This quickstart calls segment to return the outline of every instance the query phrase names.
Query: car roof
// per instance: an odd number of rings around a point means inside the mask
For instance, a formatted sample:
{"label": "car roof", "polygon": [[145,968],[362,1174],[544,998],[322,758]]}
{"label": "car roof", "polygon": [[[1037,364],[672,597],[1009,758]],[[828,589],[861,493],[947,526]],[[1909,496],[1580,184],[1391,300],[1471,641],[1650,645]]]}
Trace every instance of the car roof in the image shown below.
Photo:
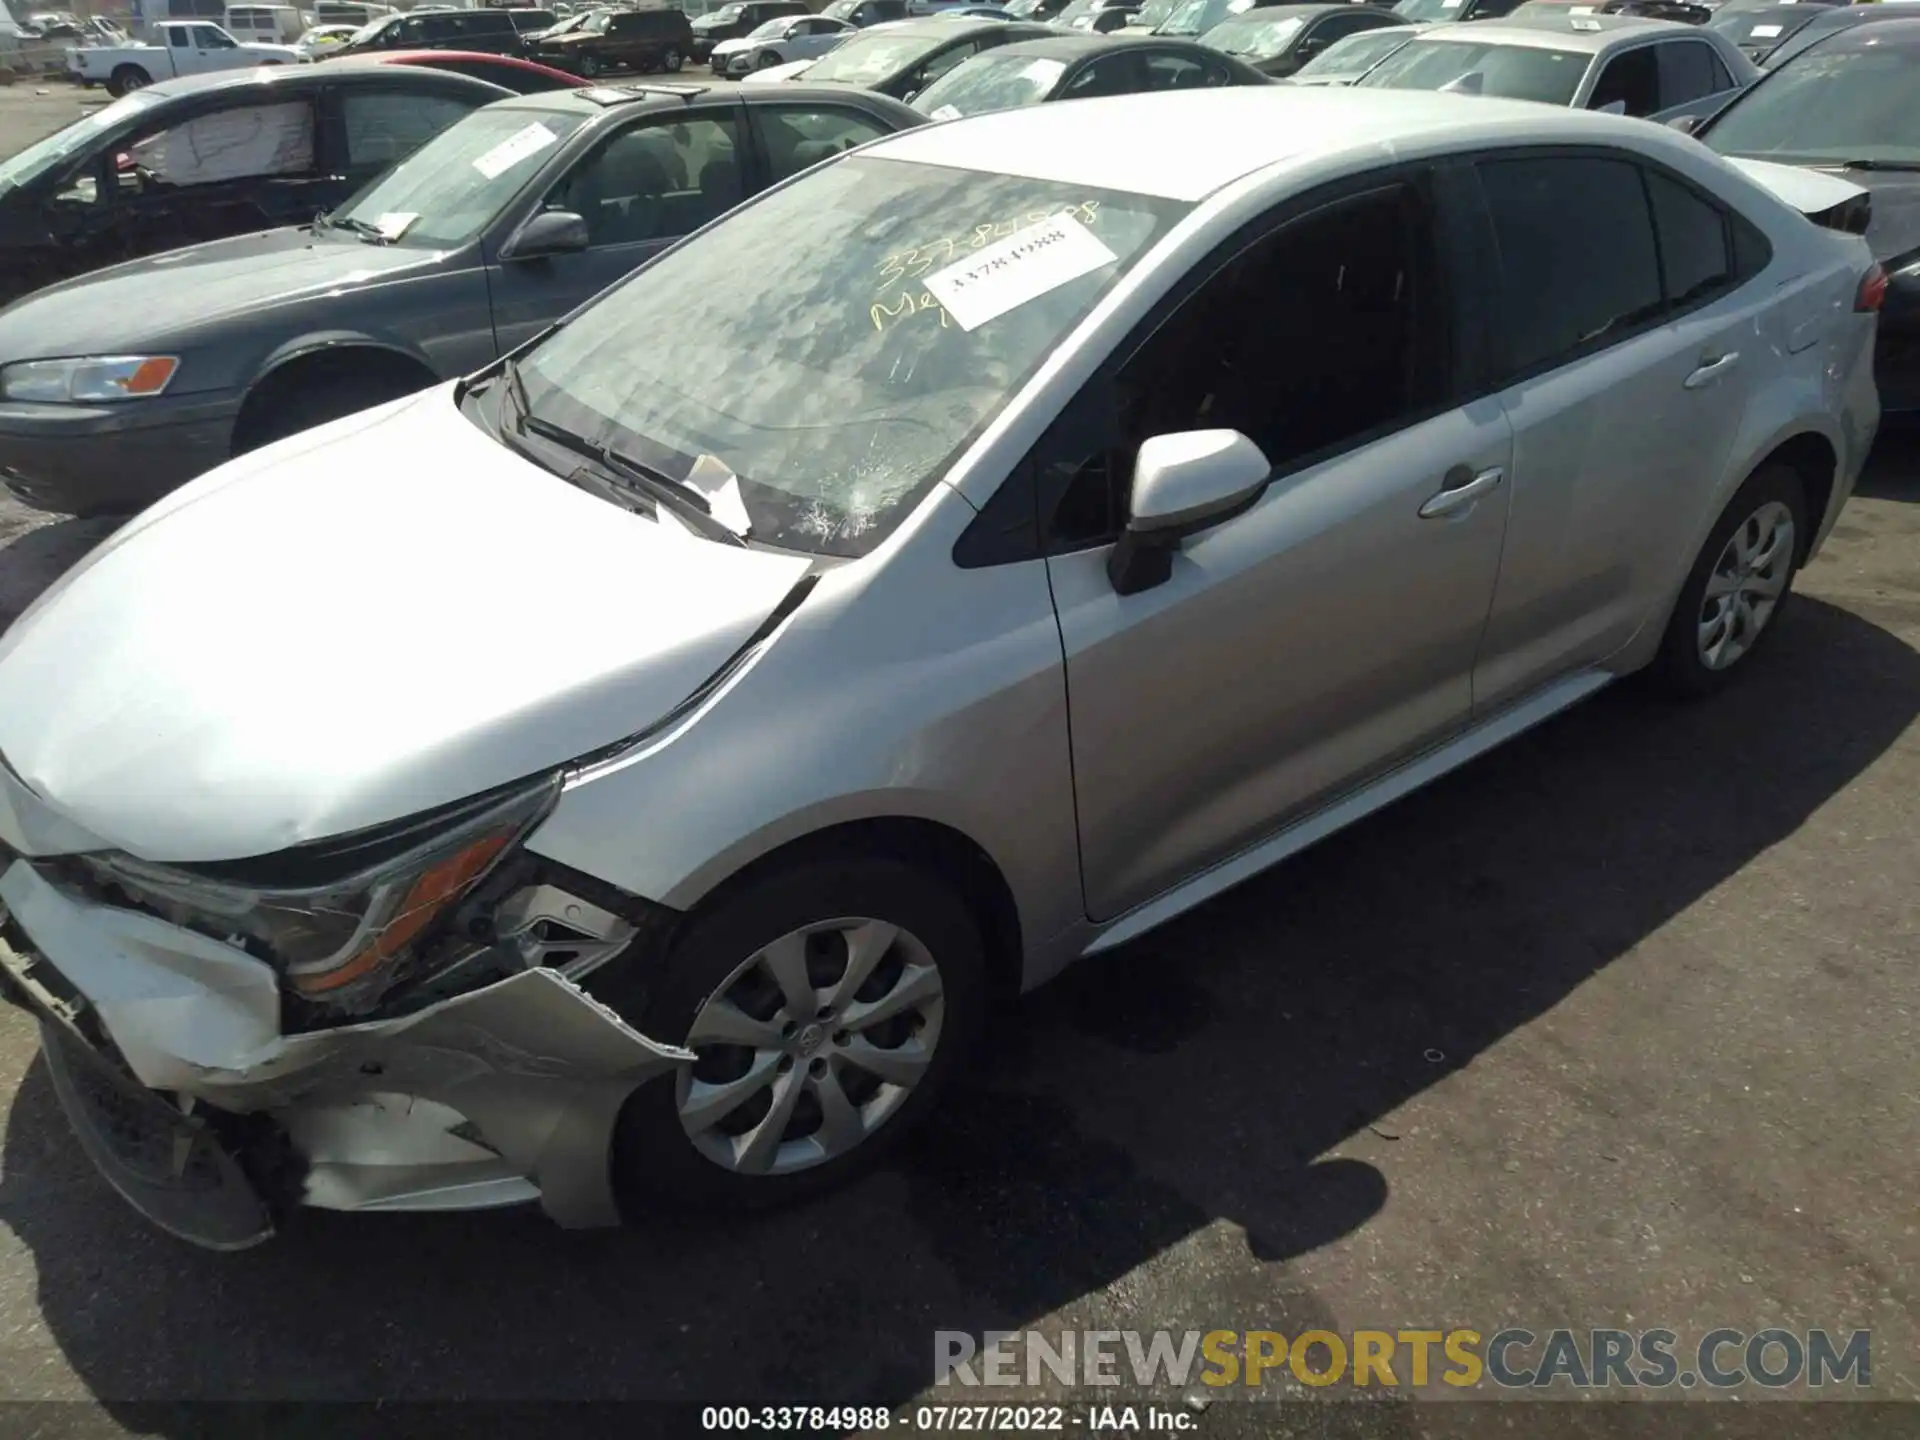
{"label": "car roof", "polygon": [[1255,18],[1266,19],[1275,17],[1304,19],[1330,12],[1343,12],[1358,9],[1371,13],[1389,13],[1385,6],[1348,3],[1300,3],[1296,4],[1265,5],[1243,10],[1229,18],[1235,20]]}
{"label": "car roof", "polygon": [[1049,36],[1017,41],[982,52],[986,56],[996,57],[1009,56],[1071,60],[1087,54],[1108,52],[1117,49],[1135,48],[1143,42],[1164,46],[1167,42],[1157,37],[1103,35],[1068,32]]}
{"label": "car roof", "polygon": [[516,107],[583,112],[596,115],[638,107],[649,111],[690,104],[715,94],[744,103],[797,103],[811,101],[845,105],[851,92],[875,107],[918,114],[891,97],[843,85],[788,82],[775,87],[745,88],[736,83],[666,82],[635,79],[513,97]]}
{"label": "car roof", "polygon": [[[157,98],[167,99],[259,85],[302,90],[350,75],[361,77],[348,83],[367,83],[381,76],[381,68],[353,65],[347,62],[360,57],[336,57],[318,64],[284,65],[211,72],[158,82],[142,92]],[[464,84],[499,90],[487,82],[441,70],[430,83]]]}
{"label": "car roof", "polygon": [[885,22],[881,25],[867,27],[863,33],[885,33],[891,35],[912,35],[935,39],[950,40],[970,32],[996,30],[1010,21],[984,17],[957,19],[928,16]]}
{"label": "car roof", "polygon": [[[1501,143],[1584,143],[1666,132],[1645,122],[1527,101],[1383,88],[1292,86],[1238,86],[1120,96],[997,111],[906,131],[871,143],[867,156],[1195,201],[1253,173],[1281,164],[1299,167],[1343,159],[1375,163],[1430,145],[1440,151]],[[1206,135],[1208,144],[1193,145],[1193,135]]]}
{"label": "car roof", "polygon": [[1678,21],[1612,14],[1552,15],[1541,14],[1504,20],[1438,26],[1418,38],[1441,43],[1474,42],[1597,54],[1651,34],[1699,34],[1702,27]]}

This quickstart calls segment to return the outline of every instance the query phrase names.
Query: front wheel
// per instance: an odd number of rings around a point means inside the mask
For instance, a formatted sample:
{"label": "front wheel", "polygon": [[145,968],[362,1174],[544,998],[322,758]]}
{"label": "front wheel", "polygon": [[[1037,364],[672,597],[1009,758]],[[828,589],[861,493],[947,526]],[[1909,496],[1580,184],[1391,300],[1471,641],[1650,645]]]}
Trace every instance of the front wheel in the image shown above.
{"label": "front wheel", "polygon": [[753,69],[760,70],[771,68],[781,62],[781,57],[776,53],[769,51],[762,51],[753,58]]}
{"label": "front wheel", "polygon": [[681,70],[684,63],[684,58],[681,52],[676,48],[668,48],[662,56],[663,69],[669,73],[677,73]]}
{"label": "front wheel", "polygon": [[671,1081],[642,1087],[621,1113],[613,1159],[623,1193],[678,1209],[741,1210],[781,1205],[871,1170],[929,1111],[983,1020],[986,998],[981,933],[969,909],[940,877],[899,861],[850,858],[799,863],[749,882],[696,920],[649,976],[622,976],[604,996],[644,1033],[685,1045],[697,1059]]}
{"label": "front wheel", "polygon": [[1779,615],[1790,599],[1793,577],[1812,537],[1804,485],[1794,469],[1775,461],[1754,472],[1735,495],[1708,536],[1683,587],[1654,665],[1654,677],[1667,691],[1683,697],[1702,697],[1723,688],[1777,627]]}

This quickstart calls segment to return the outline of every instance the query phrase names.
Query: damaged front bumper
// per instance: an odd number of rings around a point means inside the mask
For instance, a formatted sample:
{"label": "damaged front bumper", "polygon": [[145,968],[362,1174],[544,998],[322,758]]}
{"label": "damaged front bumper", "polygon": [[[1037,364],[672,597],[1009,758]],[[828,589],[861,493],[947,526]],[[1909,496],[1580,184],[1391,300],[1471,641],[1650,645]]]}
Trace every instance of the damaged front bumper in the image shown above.
{"label": "damaged front bumper", "polygon": [[0,991],[40,1020],[51,1079],[82,1146],[114,1188],[152,1221],[181,1238],[216,1249],[241,1249],[270,1237],[283,1213],[295,1203],[342,1210],[470,1209],[538,1200],[562,1226],[587,1227],[619,1222],[608,1166],[614,1122],[632,1091],[692,1059],[688,1052],[650,1040],[553,969],[530,969],[401,1017],[282,1035],[278,978],[267,965],[242,951],[148,915],[74,899],[17,860],[0,875]]}

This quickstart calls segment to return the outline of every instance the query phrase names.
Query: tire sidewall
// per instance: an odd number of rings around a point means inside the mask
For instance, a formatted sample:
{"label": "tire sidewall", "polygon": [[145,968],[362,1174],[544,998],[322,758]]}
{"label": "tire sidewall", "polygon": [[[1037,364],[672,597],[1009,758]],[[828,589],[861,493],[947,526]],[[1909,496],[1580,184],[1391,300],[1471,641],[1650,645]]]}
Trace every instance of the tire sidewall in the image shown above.
{"label": "tire sidewall", "polygon": [[898,1112],[872,1137],[844,1156],[786,1176],[742,1177],[702,1156],[680,1127],[675,1076],[660,1077],[630,1096],[616,1128],[612,1166],[624,1201],[689,1210],[750,1210],[782,1205],[837,1185],[878,1165],[932,1107],[978,1036],[986,1011],[985,959],[979,928],[967,906],[947,884],[924,870],[893,860],[851,858],[806,862],[753,880],[693,920],[649,974],[621,975],[601,991],[604,999],[650,1038],[681,1045],[702,1005],[734,969],[764,945],[804,924],[856,914],[884,920],[911,931],[927,948],[941,971],[945,1007],[940,1040],[927,1070]]}
{"label": "tire sidewall", "polygon": [[[1667,689],[1684,696],[1703,696],[1717,691],[1751,668],[1754,657],[1769,645],[1790,605],[1797,570],[1811,543],[1812,535],[1804,484],[1796,471],[1784,464],[1772,461],[1754,472],[1729,501],[1698,552],[1676,602],[1655,667]],[[1718,560],[1734,532],[1766,504],[1785,503],[1794,517],[1796,553],[1794,567],[1767,623],[1745,653],[1724,670],[1709,669],[1698,653],[1697,628],[1707,583]]]}

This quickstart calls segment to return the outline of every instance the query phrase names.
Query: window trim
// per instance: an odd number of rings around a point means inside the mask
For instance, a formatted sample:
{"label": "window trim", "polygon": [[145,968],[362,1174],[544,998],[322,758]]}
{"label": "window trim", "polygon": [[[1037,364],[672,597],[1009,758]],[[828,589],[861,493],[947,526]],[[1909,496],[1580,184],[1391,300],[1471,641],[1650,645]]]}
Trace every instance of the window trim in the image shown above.
{"label": "window trim", "polygon": [[1293,226],[1339,205],[1410,187],[1431,215],[1438,311],[1448,328],[1441,393],[1427,406],[1274,467],[1266,484],[1316,466],[1449,412],[1474,398],[1462,393],[1482,368],[1463,344],[1463,317],[1474,309],[1465,302],[1466,256],[1460,251],[1470,235],[1451,219],[1454,209],[1440,180],[1452,157],[1407,161],[1346,176],[1290,197],[1233,231],[1183,274],[1099,364],[1077,392],[1063,404],[956,541],[951,557],[958,568],[973,569],[1065,555],[1114,544],[1118,534],[1058,544],[1050,536],[1053,514],[1065,494],[1043,496],[1040,475],[1046,449],[1061,424],[1071,422],[1079,408],[1100,402],[1118,375],[1190,299],[1251,250]]}
{"label": "window trim", "polygon": [[[1725,201],[1652,157],[1624,148],[1564,144],[1513,147],[1472,152],[1455,157],[1461,164],[1463,192],[1477,206],[1485,260],[1479,267],[1481,284],[1490,300],[1486,356],[1488,393],[1500,393],[1629,342],[1729,296],[1757,276],[1774,258],[1767,236]],[[1661,303],[1658,311],[1631,327],[1523,368],[1511,367],[1506,283],[1491,205],[1481,181],[1480,165],[1502,161],[1576,159],[1609,161],[1629,165],[1636,170],[1652,236]],[[1733,266],[1729,283],[1677,307],[1670,296],[1657,223],[1646,175],[1655,172],[1705,201],[1728,221],[1729,264]],[[1743,275],[1734,264],[1738,254],[1732,226],[1745,226],[1762,242],[1767,258],[1757,270]]]}

